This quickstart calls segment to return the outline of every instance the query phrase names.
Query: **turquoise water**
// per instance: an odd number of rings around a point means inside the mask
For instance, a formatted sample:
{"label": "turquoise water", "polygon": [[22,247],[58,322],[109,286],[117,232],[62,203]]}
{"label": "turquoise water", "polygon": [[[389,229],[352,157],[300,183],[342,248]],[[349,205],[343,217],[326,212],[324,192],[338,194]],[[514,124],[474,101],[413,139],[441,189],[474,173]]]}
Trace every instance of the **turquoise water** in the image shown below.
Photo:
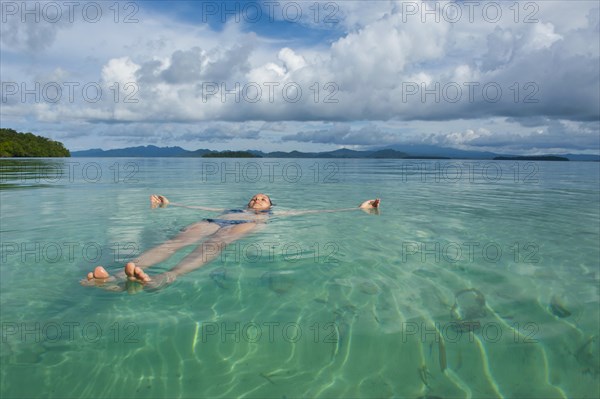
{"label": "turquoise water", "polygon": [[[2,397],[96,398],[221,397],[323,397],[594,398],[599,396],[599,300],[600,180],[598,163],[484,161],[320,160],[74,159],[4,161],[0,162],[1,250],[0,284],[2,334],[0,384]],[[179,203],[238,209],[257,191],[271,195],[279,210],[345,208],[375,197],[383,198],[379,216],[359,211],[272,218],[265,228],[236,242],[216,260],[154,293],[132,286],[122,294],[79,285],[79,280],[100,263],[112,273],[140,252],[164,241],[187,225],[214,213],[178,208],[150,209],[147,196],[158,192]],[[193,248],[188,248],[149,270],[150,275],[167,270]]]}

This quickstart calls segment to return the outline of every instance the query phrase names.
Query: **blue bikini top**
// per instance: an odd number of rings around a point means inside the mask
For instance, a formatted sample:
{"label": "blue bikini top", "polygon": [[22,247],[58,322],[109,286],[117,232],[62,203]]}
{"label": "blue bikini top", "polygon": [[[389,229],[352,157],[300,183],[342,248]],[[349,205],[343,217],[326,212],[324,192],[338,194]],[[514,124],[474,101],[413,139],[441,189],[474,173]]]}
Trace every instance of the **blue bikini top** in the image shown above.
{"label": "blue bikini top", "polygon": [[[249,212],[249,210],[245,209],[231,209],[225,211],[224,214],[235,213],[242,213]],[[272,210],[270,209],[266,210],[262,210],[254,211],[256,213],[262,213],[272,215]]]}

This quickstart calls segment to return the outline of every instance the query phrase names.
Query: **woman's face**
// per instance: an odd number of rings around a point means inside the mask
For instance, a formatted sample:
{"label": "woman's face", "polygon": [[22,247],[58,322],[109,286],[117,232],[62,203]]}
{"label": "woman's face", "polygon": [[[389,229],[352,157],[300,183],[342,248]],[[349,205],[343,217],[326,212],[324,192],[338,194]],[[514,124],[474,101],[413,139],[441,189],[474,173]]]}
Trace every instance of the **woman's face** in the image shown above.
{"label": "woman's face", "polygon": [[268,209],[271,207],[271,202],[268,196],[263,194],[257,194],[250,200],[248,204],[248,208],[259,210],[263,210]]}

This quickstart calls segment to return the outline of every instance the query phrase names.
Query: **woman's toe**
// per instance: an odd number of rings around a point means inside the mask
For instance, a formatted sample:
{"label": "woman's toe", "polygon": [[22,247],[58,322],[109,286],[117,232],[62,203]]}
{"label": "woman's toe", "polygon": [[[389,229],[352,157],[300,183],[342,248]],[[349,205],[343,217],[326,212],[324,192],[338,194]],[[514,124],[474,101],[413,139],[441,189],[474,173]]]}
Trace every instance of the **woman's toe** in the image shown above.
{"label": "woman's toe", "polygon": [[[93,275],[94,278],[101,279],[107,279],[109,276],[108,272],[101,266],[97,266],[94,270]],[[89,279],[89,275],[88,273],[88,277]]]}
{"label": "woman's toe", "polygon": [[128,262],[125,266],[124,270],[126,275],[130,277],[134,277],[135,276],[135,272],[136,266],[134,262]]}

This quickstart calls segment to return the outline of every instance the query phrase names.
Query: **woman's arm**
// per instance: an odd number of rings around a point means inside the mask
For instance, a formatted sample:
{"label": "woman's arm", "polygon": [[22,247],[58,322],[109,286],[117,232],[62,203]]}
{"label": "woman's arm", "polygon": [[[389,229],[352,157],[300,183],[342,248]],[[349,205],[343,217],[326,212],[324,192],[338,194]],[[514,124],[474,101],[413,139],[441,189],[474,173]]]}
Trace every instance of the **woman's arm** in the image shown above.
{"label": "woman's arm", "polygon": [[191,206],[175,203],[170,202],[167,198],[161,195],[150,195],[151,206],[153,209],[159,207],[163,208],[169,206],[167,205],[178,207],[186,208],[191,209],[195,209],[208,211],[221,212],[225,211],[225,209],[217,208],[212,208],[200,206]]}
{"label": "woman's arm", "polygon": [[350,208],[346,208],[327,210],[309,210],[287,211],[277,212],[276,215],[279,216],[294,216],[308,214],[325,213],[342,212],[349,211],[362,210],[367,211],[379,208],[380,199],[376,199],[374,200],[369,200],[365,201],[357,207]]}

